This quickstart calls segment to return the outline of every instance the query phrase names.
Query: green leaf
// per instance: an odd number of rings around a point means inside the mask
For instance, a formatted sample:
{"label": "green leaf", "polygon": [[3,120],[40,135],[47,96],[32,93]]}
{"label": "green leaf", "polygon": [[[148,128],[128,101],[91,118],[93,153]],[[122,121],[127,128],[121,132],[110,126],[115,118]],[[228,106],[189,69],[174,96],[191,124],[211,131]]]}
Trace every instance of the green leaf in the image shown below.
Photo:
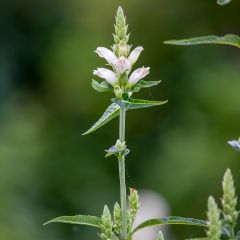
{"label": "green leaf", "polygon": [[169,216],[171,217],[166,217],[155,219],[150,219],[145,221],[139,225],[132,231],[131,235],[140,230],[144,228],[159,225],[175,224],[186,225],[190,225],[204,227],[208,226],[206,221],[190,218],[187,218],[175,216]]}
{"label": "green leaf", "polygon": [[127,109],[134,109],[150,107],[155,106],[162,105],[168,102],[166,101],[151,101],[138,99],[134,99],[122,100],[115,98],[111,100],[117,104],[121,107],[123,107]]}
{"label": "green leaf", "polygon": [[43,224],[46,225],[50,223],[64,223],[73,224],[86,225],[101,228],[101,219],[95,216],[85,215],[78,215],[74,216],[63,216],[55,218]]}
{"label": "green leaf", "polygon": [[224,36],[222,36],[224,37],[212,35],[194,38],[178,40],[172,40],[163,42],[166,44],[181,45],[187,46],[189,45],[208,44],[220,44],[231,45],[240,48],[240,37],[236,35],[230,34]]}
{"label": "green leaf", "polygon": [[119,112],[120,106],[114,103],[112,103],[106,110],[100,118],[89,130],[82,134],[83,135],[85,135],[91,133],[104,125],[119,115]]}
{"label": "green leaf", "polygon": [[231,2],[231,0],[219,0],[216,2],[220,5],[222,5],[222,6],[227,4]]}
{"label": "green leaf", "polygon": [[201,237],[203,238],[197,238],[185,239],[188,240],[209,240],[209,238],[205,237]]}
{"label": "green leaf", "polygon": [[133,92],[137,92],[142,88],[148,88],[156,85],[160,83],[161,81],[162,80],[158,81],[149,81],[141,80],[141,81],[137,83],[134,87]]}
{"label": "green leaf", "polygon": [[92,80],[92,86],[96,91],[100,92],[113,91],[112,87],[105,81],[103,81],[100,83],[97,81],[93,79]]}

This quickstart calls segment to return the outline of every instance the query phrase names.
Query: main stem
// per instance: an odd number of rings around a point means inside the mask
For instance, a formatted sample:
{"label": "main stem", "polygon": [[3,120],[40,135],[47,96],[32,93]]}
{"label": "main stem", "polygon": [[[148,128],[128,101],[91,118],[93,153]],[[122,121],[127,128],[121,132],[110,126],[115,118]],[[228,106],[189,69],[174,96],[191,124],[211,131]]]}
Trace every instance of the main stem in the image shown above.
{"label": "main stem", "polygon": [[[121,208],[122,210],[122,236],[124,240],[128,239],[127,238],[127,210],[126,191],[125,172],[125,158],[124,156],[120,156],[118,159],[119,166],[119,170],[120,188]],[[125,125],[126,113],[126,109],[124,108],[120,108],[119,127],[119,138],[121,142],[124,142],[125,140]]]}

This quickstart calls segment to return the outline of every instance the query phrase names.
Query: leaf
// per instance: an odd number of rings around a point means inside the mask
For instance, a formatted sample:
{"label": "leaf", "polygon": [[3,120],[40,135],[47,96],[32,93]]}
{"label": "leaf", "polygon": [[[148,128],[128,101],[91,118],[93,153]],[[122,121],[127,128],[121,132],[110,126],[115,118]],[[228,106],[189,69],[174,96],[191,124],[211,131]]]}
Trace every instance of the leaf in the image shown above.
{"label": "leaf", "polygon": [[197,238],[185,239],[188,240],[209,240],[209,238],[205,237],[200,237],[202,238]]}
{"label": "leaf", "polygon": [[169,217],[164,217],[156,219],[150,219],[145,221],[139,225],[132,231],[131,235],[140,230],[144,228],[159,225],[174,224],[187,225],[191,225],[195,226],[206,227],[207,226],[207,222],[204,222],[206,221],[191,218],[187,218],[175,216],[171,216]]}
{"label": "leaf", "polygon": [[111,100],[117,104],[121,107],[128,109],[134,109],[150,107],[155,106],[162,105],[168,102],[166,101],[151,101],[138,99],[134,99],[122,100],[115,98]]}
{"label": "leaf", "polygon": [[192,38],[188,39],[176,40],[165,41],[164,43],[166,44],[181,45],[187,46],[189,45],[208,44],[220,44],[231,45],[240,48],[240,37],[236,35],[232,34],[230,34],[223,36],[224,37],[212,35],[200,37]]}
{"label": "leaf", "polygon": [[86,225],[101,228],[101,219],[95,216],[85,215],[78,215],[74,216],[63,216],[55,218],[43,224],[44,225],[46,225],[50,223],[64,223],[73,224]]}
{"label": "leaf", "polygon": [[157,85],[161,82],[161,80],[157,81],[149,81],[141,80],[141,81],[135,85],[141,88],[147,88]]}
{"label": "leaf", "polygon": [[82,134],[83,135],[85,135],[91,133],[104,125],[119,115],[119,112],[120,106],[114,103],[112,103],[106,110],[100,118],[89,130]]}
{"label": "leaf", "polygon": [[101,92],[112,91],[112,90],[109,84],[105,81],[103,81],[100,83],[97,81],[93,79],[92,80],[92,86],[96,91]]}
{"label": "leaf", "polygon": [[161,81],[162,80],[156,81],[149,81],[141,80],[141,81],[137,83],[134,87],[133,92],[139,92],[141,88],[148,88],[156,85],[160,83]]}
{"label": "leaf", "polygon": [[231,0],[218,0],[217,3],[222,6],[227,4],[231,2]]}

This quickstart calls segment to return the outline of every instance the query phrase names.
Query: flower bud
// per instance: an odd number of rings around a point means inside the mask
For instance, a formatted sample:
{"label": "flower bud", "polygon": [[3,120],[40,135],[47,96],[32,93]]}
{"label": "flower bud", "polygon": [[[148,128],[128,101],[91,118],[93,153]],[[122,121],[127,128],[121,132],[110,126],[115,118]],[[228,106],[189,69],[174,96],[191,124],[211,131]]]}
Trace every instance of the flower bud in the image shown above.
{"label": "flower bud", "polygon": [[117,203],[115,203],[114,208],[114,213],[113,211],[114,219],[114,229],[117,234],[119,234],[121,230],[122,224],[121,208],[119,204]]}
{"label": "flower bud", "polygon": [[122,56],[127,57],[129,53],[129,46],[125,43],[126,42],[122,40],[118,45],[118,56]]}
{"label": "flower bud", "polygon": [[122,95],[123,93],[122,89],[118,86],[115,86],[114,91],[115,95],[117,98],[122,99]]}
{"label": "flower bud", "polygon": [[100,236],[101,236],[102,240],[112,239],[110,238],[113,236],[112,225],[113,227],[111,216],[111,214],[109,210],[107,205],[105,205],[104,208],[103,213],[101,218],[102,222],[101,226],[102,228],[102,232]]}
{"label": "flower bud", "polygon": [[95,52],[101,57],[105,59],[108,63],[108,64],[113,65],[113,64],[117,59],[116,55],[110,50],[104,47],[98,47]]}
{"label": "flower bud", "polygon": [[147,75],[149,74],[149,72],[150,68],[148,66],[147,68],[143,67],[138,69],[137,69],[133,72],[129,78],[128,83],[129,81],[129,85],[132,86],[136,84],[136,83]]}
{"label": "flower bud", "polygon": [[125,141],[122,142],[118,139],[116,142],[115,147],[119,150],[124,150],[122,149],[126,148],[126,146]]}
{"label": "flower bud", "polygon": [[93,74],[99,77],[104,79],[110,84],[114,86],[117,83],[118,79],[115,73],[112,71],[108,69],[104,68],[98,68],[98,69],[93,71]]}
{"label": "flower bud", "polygon": [[130,64],[134,65],[138,59],[140,55],[143,50],[143,47],[139,46],[140,47],[136,47],[130,54],[128,58],[128,60],[132,63]]}
{"label": "flower bud", "polygon": [[208,200],[208,210],[207,214],[208,218],[208,229],[207,233],[208,239],[215,240],[220,240],[221,234],[221,226],[220,215],[220,211],[218,208],[217,204],[214,199],[214,198],[210,196]]}
{"label": "flower bud", "polygon": [[222,203],[223,209],[224,223],[230,226],[234,227],[236,224],[238,217],[238,212],[236,209],[237,202],[237,198],[235,192],[234,182],[232,174],[230,169],[227,169],[224,175],[223,182],[222,181],[223,193]]}
{"label": "flower bud", "polygon": [[136,189],[130,188],[129,202],[130,210],[130,216],[134,222],[136,215],[140,205],[139,202],[139,197],[138,193]]}

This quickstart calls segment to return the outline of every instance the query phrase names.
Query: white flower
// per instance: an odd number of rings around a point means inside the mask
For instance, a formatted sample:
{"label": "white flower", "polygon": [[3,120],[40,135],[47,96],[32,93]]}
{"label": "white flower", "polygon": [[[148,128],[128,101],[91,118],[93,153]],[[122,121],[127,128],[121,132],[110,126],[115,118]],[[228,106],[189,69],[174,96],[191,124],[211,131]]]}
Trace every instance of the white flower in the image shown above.
{"label": "white flower", "polygon": [[138,69],[137,69],[133,72],[129,78],[128,82],[129,82],[130,85],[135,85],[139,80],[143,78],[147,75],[149,74],[149,72],[150,68],[148,66],[147,68],[143,67]]}
{"label": "white flower", "polygon": [[136,47],[130,54],[128,58],[128,60],[132,63],[130,64],[134,65],[138,59],[140,55],[143,50],[143,47],[139,46],[140,47]]}
{"label": "white flower", "polygon": [[98,68],[98,69],[93,71],[93,74],[97,76],[106,80],[109,84],[114,85],[118,80],[118,79],[115,73],[112,71],[108,69],[104,68]]}
{"label": "white flower", "polygon": [[122,56],[120,58],[115,61],[113,65],[115,69],[116,72],[121,74],[125,72],[126,71],[131,69],[131,62],[126,58]]}
{"label": "white flower", "polygon": [[228,141],[228,142],[232,147],[238,151],[240,151],[240,138],[237,142],[237,140]]}
{"label": "white flower", "polygon": [[105,59],[110,65],[113,65],[114,63],[117,59],[116,55],[110,50],[104,47],[98,47],[95,52],[101,57]]}

